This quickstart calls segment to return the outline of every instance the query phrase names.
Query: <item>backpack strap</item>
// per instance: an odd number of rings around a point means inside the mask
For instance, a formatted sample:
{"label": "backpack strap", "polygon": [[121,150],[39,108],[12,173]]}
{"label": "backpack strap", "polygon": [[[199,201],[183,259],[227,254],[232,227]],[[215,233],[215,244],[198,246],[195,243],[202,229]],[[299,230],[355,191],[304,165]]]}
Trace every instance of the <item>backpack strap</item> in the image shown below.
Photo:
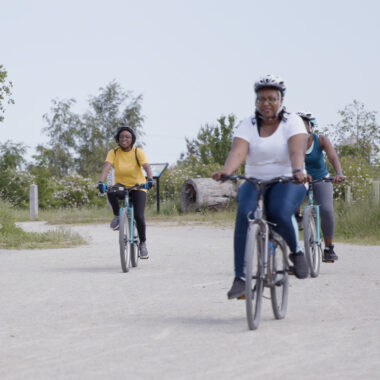
{"label": "backpack strap", "polygon": [[137,149],[139,148],[135,147],[135,156],[138,166],[141,167],[137,156]]}

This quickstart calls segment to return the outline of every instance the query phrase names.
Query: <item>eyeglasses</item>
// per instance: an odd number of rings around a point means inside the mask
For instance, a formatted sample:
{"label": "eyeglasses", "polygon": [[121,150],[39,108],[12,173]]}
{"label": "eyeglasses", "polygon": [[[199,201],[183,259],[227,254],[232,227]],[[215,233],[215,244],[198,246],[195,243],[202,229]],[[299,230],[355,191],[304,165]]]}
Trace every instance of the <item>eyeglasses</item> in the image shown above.
{"label": "eyeglasses", "polygon": [[127,136],[119,136],[119,140],[126,139],[132,139],[132,136],[125,135]]}
{"label": "eyeglasses", "polygon": [[271,97],[267,98],[263,98],[259,97],[256,99],[256,103],[259,104],[265,104],[263,103],[268,102],[270,104],[274,104],[278,102],[280,100],[277,98]]}

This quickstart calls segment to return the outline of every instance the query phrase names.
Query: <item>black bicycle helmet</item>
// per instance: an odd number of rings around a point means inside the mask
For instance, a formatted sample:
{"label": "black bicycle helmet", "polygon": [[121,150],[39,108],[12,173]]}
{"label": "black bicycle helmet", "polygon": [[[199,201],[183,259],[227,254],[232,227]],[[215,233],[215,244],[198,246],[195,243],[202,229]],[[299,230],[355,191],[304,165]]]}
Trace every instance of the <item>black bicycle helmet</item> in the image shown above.
{"label": "black bicycle helmet", "polygon": [[127,131],[131,133],[132,137],[132,147],[135,143],[136,139],[136,135],[134,131],[131,127],[125,126],[121,126],[123,127],[119,127],[114,137],[116,142],[119,143],[120,132],[121,133],[123,131]]}

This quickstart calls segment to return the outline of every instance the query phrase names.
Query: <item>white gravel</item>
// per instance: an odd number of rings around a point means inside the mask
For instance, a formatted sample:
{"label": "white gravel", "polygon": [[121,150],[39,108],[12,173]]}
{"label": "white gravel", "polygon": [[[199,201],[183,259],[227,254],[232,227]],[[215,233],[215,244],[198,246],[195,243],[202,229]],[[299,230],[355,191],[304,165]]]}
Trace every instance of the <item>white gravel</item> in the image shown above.
{"label": "white gravel", "polygon": [[[148,225],[148,247],[151,258],[126,274],[121,272],[118,249],[118,235],[105,225],[72,227],[88,241],[89,245],[67,249],[31,250],[0,250],[0,379],[176,379],[219,379],[380,379],[380,246],[335,245],[340,259],[336,264],[322,264],[320,276],[316,279],[298,280],[292,277],[286,319],[278,321],[273,318],[269,299],[265,301],[259,329],[252,332],[247,329],[244,301],[227,301],[226,294],[232,280],[232,230],[228,228],[190,225]],[[25,229],[40,230],[48,228],[40,222],[23,223]]]}

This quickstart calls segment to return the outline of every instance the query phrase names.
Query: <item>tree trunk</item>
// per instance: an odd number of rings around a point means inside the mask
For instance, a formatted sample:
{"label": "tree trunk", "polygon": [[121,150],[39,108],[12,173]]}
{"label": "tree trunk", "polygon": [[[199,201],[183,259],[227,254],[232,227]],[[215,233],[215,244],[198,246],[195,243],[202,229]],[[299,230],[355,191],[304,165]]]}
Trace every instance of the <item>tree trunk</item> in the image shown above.
{"label": "tree trunk", "polygon": [[183,211],[198,210],[203,207],[216,208],[226,204],[232,199],[236,197],[238,185],[229,181],[222,183],[215,181],[210,178],[196,178],[192,179],[189,179],[184,182],[182,186],[181,197],[181,210]]}

